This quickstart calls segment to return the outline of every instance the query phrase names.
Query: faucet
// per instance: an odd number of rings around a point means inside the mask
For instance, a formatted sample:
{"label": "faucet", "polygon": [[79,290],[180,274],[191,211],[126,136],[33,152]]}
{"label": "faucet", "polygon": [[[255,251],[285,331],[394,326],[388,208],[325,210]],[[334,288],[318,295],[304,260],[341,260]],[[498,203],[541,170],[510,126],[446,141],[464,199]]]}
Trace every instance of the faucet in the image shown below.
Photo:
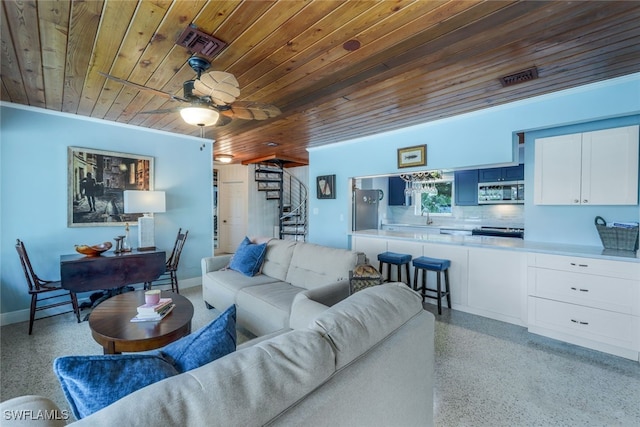
{"label": "faucet", "polygon": [[[433,220],[430,219],[429,213],[427,210],[427,217],[426,224],[429,225],[433,224]],[[424,212],[423,215],[424,217]]]}

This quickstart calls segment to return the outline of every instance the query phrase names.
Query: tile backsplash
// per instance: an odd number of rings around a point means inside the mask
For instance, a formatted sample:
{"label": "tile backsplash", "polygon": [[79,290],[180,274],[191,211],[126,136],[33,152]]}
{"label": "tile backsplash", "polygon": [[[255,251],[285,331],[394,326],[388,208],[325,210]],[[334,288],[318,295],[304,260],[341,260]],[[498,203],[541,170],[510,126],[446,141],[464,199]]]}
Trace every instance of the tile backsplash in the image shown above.
{"label": "tile backsplash", "polygon": [[[509,227],[524,227],[524,205],[520,204],[514,205],[504,204],[506,205],[459,206],[453,207],[451,216],[430,216],[434,226],[486,226]],[[425,225],[427,217],[414,215],[414,207],[396,206],[389,206],[387,209],[387,215],[383,222],[389,224],[406,224]]]}

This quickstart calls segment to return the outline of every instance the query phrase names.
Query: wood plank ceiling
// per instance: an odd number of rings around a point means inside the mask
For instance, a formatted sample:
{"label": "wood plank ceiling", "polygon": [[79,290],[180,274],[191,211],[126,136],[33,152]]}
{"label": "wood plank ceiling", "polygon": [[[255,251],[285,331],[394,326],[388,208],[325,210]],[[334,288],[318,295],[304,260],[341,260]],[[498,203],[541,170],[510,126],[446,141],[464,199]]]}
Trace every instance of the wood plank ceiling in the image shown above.
{"label": "wood plank ceiling", "polygon": [[[1,100],[10,102],[198,137],[200,129],[184,123],[179,114],[138,114],[143,111],[175,107],[178,103],[104,79],[99,71],[182,97],[182,83],[195,75],[186,62],[192,53],[174,42],[189,24],[229,44],[213,59],[211,70],[227,71],[237,77],[241,90],[239,100],[272,103],[282,110],[281,116],[263,121],[234,120],[224,127],[206,127],[206,138],[216,140],[214,152],[233,154],[235,163],[265,157],[299,159],[303,164],[308,158],[306,148],[373,134],[640,71],[640,1],[461,1],[457,0],[333,1],[243,1],[165,0],[2,1],[1,42]],[[498,77],[536,66],[540,78],[503,89]]]}

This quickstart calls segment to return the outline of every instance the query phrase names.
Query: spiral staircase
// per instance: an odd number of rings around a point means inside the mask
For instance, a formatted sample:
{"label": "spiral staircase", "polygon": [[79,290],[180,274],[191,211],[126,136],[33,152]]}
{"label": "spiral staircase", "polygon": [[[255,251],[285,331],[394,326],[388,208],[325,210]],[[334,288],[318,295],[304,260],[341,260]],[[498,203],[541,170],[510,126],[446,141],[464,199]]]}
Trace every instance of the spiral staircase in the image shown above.
{"label": "spiral staircase", "polygon": [[286,240],[305,241],[308,229],[308,189],[300,180],[286,170],[281,162],[275,161],[256,163],[254,175],[258,191],[264,192],[266,199],[271,200],[278,200],[278,222],[279,238]]}

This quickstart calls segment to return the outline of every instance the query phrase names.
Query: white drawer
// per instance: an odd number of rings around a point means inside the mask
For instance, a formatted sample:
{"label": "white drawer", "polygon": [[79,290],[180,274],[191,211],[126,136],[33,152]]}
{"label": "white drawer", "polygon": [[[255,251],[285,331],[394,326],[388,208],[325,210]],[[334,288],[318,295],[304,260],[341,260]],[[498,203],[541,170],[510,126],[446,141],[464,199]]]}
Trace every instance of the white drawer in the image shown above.
{"label": "white drawer", "polygon": [[640,350],[640,317],[581,306],[539,298],[529,297],[529,324],[534,326],[557,331],[561,333],[636,351]]}
{"label": "white drawer", "polygon": [[568,271],[614,277],[623,278],[640,281],[640,263],[606,260],[600,259],[544,254],[540,254],[536,253],[529,257],[529,265],[539,267],[557,270]]}
{"label": "white drawer", "polygon": [[640,282],[624,279],[562,271],[528,267],[528,289],[529,295],[618,312],[640,316]]}

